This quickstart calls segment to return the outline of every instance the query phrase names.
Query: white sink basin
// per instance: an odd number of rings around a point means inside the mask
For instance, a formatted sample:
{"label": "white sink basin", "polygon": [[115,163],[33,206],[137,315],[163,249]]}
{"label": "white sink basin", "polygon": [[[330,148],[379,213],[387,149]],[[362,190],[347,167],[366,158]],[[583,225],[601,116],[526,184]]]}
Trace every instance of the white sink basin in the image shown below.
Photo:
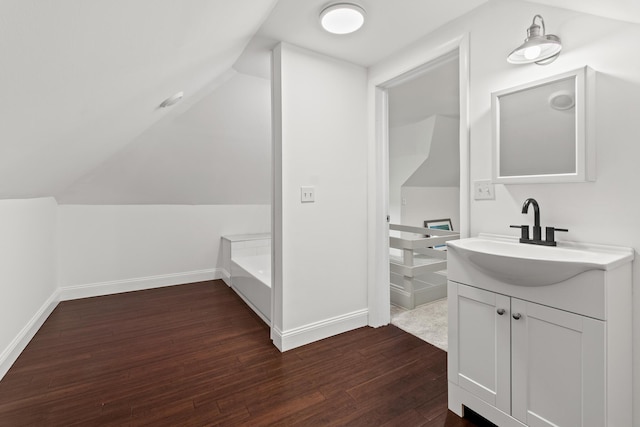
{"label": "white sink basin", "polygon": [[594,245],[584,245],[560,241],[556,247],[541,246],[521,243],[516,239],[482,235],[476,238],[471,238],[448,242],[448,251],[454,251],[487,275],[505,283],[521,286],[544,286],[562,282],[581,273],[591,270],[610,270],[633,259],[634,254],[631,249]]}

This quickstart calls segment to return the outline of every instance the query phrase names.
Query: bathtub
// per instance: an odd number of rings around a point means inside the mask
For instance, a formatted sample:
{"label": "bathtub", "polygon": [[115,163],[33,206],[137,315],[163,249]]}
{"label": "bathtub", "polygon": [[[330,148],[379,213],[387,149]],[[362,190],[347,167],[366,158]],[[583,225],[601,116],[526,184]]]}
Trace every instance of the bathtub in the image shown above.
{"label": "bathtub", "polygon": [[271,312],[271,241],[269,233],[258,234],[223,236],[223,262],[228,274],[224,281],[264,320],[270,326]]}

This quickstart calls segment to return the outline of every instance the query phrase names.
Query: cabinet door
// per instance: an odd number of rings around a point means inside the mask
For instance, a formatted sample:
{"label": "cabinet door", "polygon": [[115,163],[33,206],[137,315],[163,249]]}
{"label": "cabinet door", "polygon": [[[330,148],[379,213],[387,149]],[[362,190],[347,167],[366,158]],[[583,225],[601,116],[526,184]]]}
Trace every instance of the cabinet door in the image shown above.
{"label": "cabinet door", "polygon": [[505,296],[463,285],[449,282],[448,288],[449,308],[449,379],[486,402],[509,414],[510,412],[510,298]]}
{"label": "cabinet door", "polygon": [[548,426],[605,426],[605,322],[513,298],[511,303],[512,309],[512,416],[531,427]]}

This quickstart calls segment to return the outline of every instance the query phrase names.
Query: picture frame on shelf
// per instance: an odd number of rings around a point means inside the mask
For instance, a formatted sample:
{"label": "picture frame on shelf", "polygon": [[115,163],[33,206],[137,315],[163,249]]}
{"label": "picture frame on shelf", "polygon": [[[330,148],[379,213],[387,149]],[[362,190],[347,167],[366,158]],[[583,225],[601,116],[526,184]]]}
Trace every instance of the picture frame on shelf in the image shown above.
{"label": "picture frame on shelf", "polygon": [[[424,227],[427,228],[443,230],[449,231],[453,231],[452,223],[450,218],[444,218],[446,219],[424,220]],[[440,250],[446,250],[447,247],[445,243],[441,245],[433,246],[433,249]],[[428,234],[426,237],[430,237]]]}

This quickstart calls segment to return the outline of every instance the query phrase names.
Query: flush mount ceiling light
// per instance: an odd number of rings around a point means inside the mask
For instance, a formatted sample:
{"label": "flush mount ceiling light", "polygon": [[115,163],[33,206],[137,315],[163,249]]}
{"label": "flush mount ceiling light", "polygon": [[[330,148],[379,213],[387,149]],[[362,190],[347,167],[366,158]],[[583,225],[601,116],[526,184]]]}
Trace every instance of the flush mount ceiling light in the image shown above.
{"label": "flush mount ceiling light", "polygon": [[[544,20],[540,15],[535,15],[532,24],[527,30],[527,37],[524,43],[509,54],[507,61],[513,64],[520,64],[535,63],[541,65],[545,65],[553,61],[559,56],[562,46],[559,37],[550,34],[546,36]],[[536,18],[538,18],[542,26],[542,32],[540,25],[536,24]]]}
{"label": "flush mount ceiling light", "polygon": [[159,106],[160,108],[164,108],[169,107],[177,103],[178,102],[182,99],[184,95],[183,91],[181,91],[163,101]]}
{"label": "flush mount ceiling light", "polygon": [[365,11],[362,7],[352,3],[336,3],[328,6],[323,9],[320,14],[320,21],[323,28],[327,31],[334,34],[348,34],[356,31],[361,28],[364,23]]}

